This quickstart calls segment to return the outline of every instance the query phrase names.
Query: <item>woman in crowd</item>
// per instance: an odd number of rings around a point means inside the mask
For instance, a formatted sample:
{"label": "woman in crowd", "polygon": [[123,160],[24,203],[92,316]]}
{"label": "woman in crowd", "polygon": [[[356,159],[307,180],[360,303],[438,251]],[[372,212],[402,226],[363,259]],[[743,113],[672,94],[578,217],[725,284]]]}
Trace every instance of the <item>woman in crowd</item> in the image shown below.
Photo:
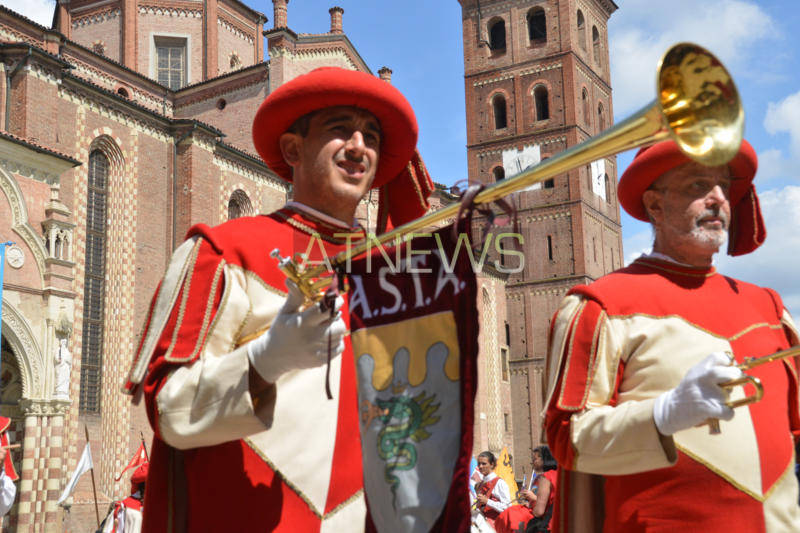
{"label": "woman in crowd", "polygon": [[494,529],[494,523],[498,516],[511,505],[511,497],[509,488],[505,481],[497,476],[494,472],[497,460],[493,453],[485,451],[478,455],[477,462],[478,473],[469,482],[474,483],[475,499],[475,510],[473,514],[473,531],[486,531],[486,524]]}
{"label": "woman in crowd", "polygon": [[544,445],[536,448],[532,453],[533,471],[530,487],[521,489],[517,497],[521,503],[510,507],[496,519],[494,525],[498,533],[510,533],[520,531],[521,525],[527,533],[550,532],[549,523],[552,516],[557,484],[557,464],[548,447]]}

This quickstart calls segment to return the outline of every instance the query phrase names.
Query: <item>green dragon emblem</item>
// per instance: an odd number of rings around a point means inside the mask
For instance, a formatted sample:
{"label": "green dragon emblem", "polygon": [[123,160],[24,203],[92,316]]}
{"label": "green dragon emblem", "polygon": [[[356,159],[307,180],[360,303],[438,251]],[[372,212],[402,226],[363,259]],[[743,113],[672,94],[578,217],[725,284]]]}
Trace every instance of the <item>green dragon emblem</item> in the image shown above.
{"label": "green dragon emblem", "polygon": [[417,463],[417,448],[409,440],[418,443],[432,436],[426,428],[438,422],[441,418],[435,415],[440,405],[434,402],[436,394],[427,395],[424,390],[413,398],[406,396],[393,396],[387,399],[377,399],[377,405],[364,401],[365,410],[362,416],[367,427],[374,420],[378,420],[384,425],[378,435],[378,454],[385,463],[384,477],[392,492],[394,505],[399,479],[393,472],[413,469]]}

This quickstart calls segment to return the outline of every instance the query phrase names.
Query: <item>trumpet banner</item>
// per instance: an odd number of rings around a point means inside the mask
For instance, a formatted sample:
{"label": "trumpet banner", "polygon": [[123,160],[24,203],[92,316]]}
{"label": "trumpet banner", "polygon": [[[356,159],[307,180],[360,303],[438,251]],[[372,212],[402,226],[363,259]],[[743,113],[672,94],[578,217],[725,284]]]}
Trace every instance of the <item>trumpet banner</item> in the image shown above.
{"label": "trumpet banner", "polygon": [[[467,532],[469,528],[469,465],[472,450],[473,408],[477,378],[478,333],[475,274],[467,254],[465,239],[455,239],[449,226],[433,234],[418,237],[398,247],[374,253],[353,263],[349,271],[349,302],[352,346],[356,364],[365,493],[368,507],[367,531],[446,532]],[[460,227],[468,228],[465,220]]]}

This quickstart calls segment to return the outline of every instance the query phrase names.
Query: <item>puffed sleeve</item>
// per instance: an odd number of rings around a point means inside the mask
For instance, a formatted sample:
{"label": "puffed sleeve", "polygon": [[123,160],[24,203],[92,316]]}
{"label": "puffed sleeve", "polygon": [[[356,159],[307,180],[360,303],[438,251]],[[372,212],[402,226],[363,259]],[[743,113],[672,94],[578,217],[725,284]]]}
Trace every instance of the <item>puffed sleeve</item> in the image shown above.
{"label": "puffed sleeve", "polygon": [[[250,366],[245,345],[237,347],[237,337],[253,314],[248,275],[239,266],[227,264],[221,253],[201,237],[193,242],[191,252],[180,259],[185,263],[179,267],[169,266],[168,272],[182,272],[175,280],[164,279],[158,293],[170,292],[174,294],[167,309],[152,309],[151,314],[163,314],[164,320],[148,319],[148,327],[162,327],[157,331],[145,331],[145,337],[156,338],[144,387],[148,415],[157,435],[168,444],[179,449],[214,445],[242,438],[264,430],[270,425],[274,406],[274,385],[269,386],[265,394],[254,401],[249,385]],[[284,299],[279,295],[265,295],[269,309],[278,310]]]}
{"label": "puffed sleeve", "polygon": [[677,457],[672,439],[659,435],[653,419],[654,397],[618,402],[618,392],[624,376],[625,360],[624,346],[621,341],[624,335],[608,318],[600,303],[579,295],[569,295],[563,301],[552,322],[549,344],[548,365],[548,395],[545,417],[545,429],[550,447],[559,464],[570,470],[596,474],[615,475],[635,473],[674,465]]}

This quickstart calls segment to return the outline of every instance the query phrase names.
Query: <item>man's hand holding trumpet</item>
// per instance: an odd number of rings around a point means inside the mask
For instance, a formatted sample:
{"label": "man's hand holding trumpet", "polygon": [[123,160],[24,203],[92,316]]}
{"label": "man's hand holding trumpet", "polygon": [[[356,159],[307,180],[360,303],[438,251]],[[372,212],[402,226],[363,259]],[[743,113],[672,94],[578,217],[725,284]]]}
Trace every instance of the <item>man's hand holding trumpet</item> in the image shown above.
{"label": "man's hand holding trumpet", "polygon": [[[756,402],[763,396],[763,386],[758,378],[744,374],[743,370],[788,357],[799,355],[800,349],[793,348],[758,358],[747,358],[742,364],[732,365],[732,356],[724,352],[713,352],[690,369],[676,387],[661,394],[656,400],[654,407],[654,418],[656,426],[662,435],[669,436],[679,431],[706,424],[710,426],[711,433],[720,433],[718,420],[731,420],[734,415],[734,408]],[[729,400],[730,388],[751,383],[756,389],[756,394],[734,401]]]}

